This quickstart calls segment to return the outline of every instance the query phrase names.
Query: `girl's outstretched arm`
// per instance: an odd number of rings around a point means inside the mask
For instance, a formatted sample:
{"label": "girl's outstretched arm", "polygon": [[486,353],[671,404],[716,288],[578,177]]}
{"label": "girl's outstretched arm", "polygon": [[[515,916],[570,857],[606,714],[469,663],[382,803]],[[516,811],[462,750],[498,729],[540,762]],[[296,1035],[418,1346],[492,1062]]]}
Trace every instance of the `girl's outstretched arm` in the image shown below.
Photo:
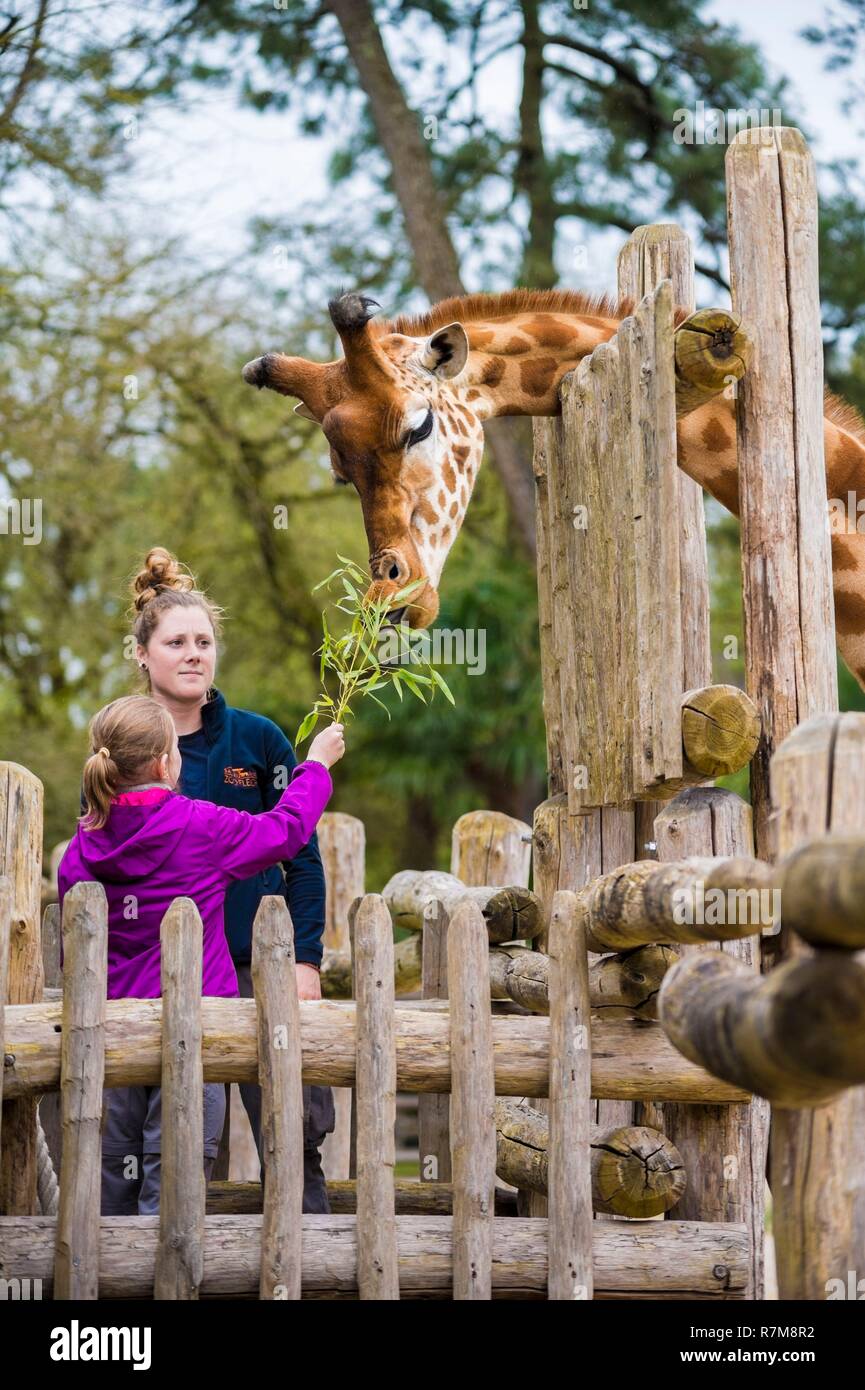
{"label": "girl's outstretched arm", "polygon": [[229,880],[246,878],[281,861],[293,858],[309,840],[332,793],[332,782],[328,768],[318,761],[306,761],[296,766],[289,784],[272,810],[255,814],[202,802],[196,804],[206,812],[212,845],[212,861]]}

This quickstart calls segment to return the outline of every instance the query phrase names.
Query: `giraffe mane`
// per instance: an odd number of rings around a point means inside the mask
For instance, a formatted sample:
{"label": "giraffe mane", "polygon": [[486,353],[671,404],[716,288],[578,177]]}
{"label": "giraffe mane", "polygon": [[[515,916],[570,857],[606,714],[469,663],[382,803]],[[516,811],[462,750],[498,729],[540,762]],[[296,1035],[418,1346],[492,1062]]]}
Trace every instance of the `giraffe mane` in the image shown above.
{"label": "giraffe mane", "polygon": [[[468,322],[494,319],[532,311],[550,313],[560,312],[583,316],[601,317],[619,321],[631,313],[637,302],[631,298],[619,298],[601,293],[564,289],[535,290],[519,288],[499,293],[480,293],[451,297],[438,302],[423,313],[412,315],[401,315],[392,320],[373,320],[370,326],[379,335],[394,333],[410,336],[424,336],[455,321]],[[690,311],[677,305],[674,316],[677,324],[689,315]]]}
{"label": "giraffe mane", "polygon": [[824,392],[824,414],[831,422],[853,436],[861,442],[865,444],[865,421],[859,411],[852,405],[827,389]]}

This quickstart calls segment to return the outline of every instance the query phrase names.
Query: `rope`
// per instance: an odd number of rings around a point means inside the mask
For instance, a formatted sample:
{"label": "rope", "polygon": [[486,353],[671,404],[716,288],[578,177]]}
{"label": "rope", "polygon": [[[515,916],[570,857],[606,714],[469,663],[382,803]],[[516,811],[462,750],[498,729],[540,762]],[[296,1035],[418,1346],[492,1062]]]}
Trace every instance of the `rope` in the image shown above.
{"label": "rope", "polygon": [[57,1179],[44,1131],[37,1111],[37,1186],[39,1205],[43,1215],[57,1215],[59,1200],[59,1191]]}

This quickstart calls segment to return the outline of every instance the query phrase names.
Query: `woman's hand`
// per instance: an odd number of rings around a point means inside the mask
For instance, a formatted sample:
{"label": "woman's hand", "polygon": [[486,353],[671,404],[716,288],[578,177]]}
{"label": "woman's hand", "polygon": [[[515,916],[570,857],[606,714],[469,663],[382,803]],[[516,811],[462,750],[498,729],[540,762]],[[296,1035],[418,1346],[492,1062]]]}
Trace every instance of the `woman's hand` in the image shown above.
{"label": "woman's hand", "polygon": [[322,996],[320,974],[313,966],[300,962],[295,965],[298,997],[299,1000],[320,1000]]}
{"label": "woman's hand", "polygon": [[306,761],[318,761],[328,768],[340,759],[345,752],[344,733],[344,728],[342,724],[334,723],[313,738]]}

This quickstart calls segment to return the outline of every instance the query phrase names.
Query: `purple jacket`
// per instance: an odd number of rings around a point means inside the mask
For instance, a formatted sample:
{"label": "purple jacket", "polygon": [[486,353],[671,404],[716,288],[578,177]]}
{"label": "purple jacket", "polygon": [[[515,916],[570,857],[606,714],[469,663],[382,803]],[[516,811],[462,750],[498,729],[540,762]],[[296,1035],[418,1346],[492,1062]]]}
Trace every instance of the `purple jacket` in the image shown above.
{"label": "purple jacket", "polygon": [[228,885],[296,855],[309,840],[333,790],[329,770],[315,761],[299,763],[278,804],[270,811],[252,814],[170,792],[148,804],[113,804],[104,828],[88,831],[79,826],[64,855],[58,870],[59,902],[76,882],[97,880],[104,885],[108,902],[108,998],[160,997],[160,924],[174,898],[189,897],[196,903],[203,922],[203,996],[238,997],[237,978],[224,931],[223,902]]}

